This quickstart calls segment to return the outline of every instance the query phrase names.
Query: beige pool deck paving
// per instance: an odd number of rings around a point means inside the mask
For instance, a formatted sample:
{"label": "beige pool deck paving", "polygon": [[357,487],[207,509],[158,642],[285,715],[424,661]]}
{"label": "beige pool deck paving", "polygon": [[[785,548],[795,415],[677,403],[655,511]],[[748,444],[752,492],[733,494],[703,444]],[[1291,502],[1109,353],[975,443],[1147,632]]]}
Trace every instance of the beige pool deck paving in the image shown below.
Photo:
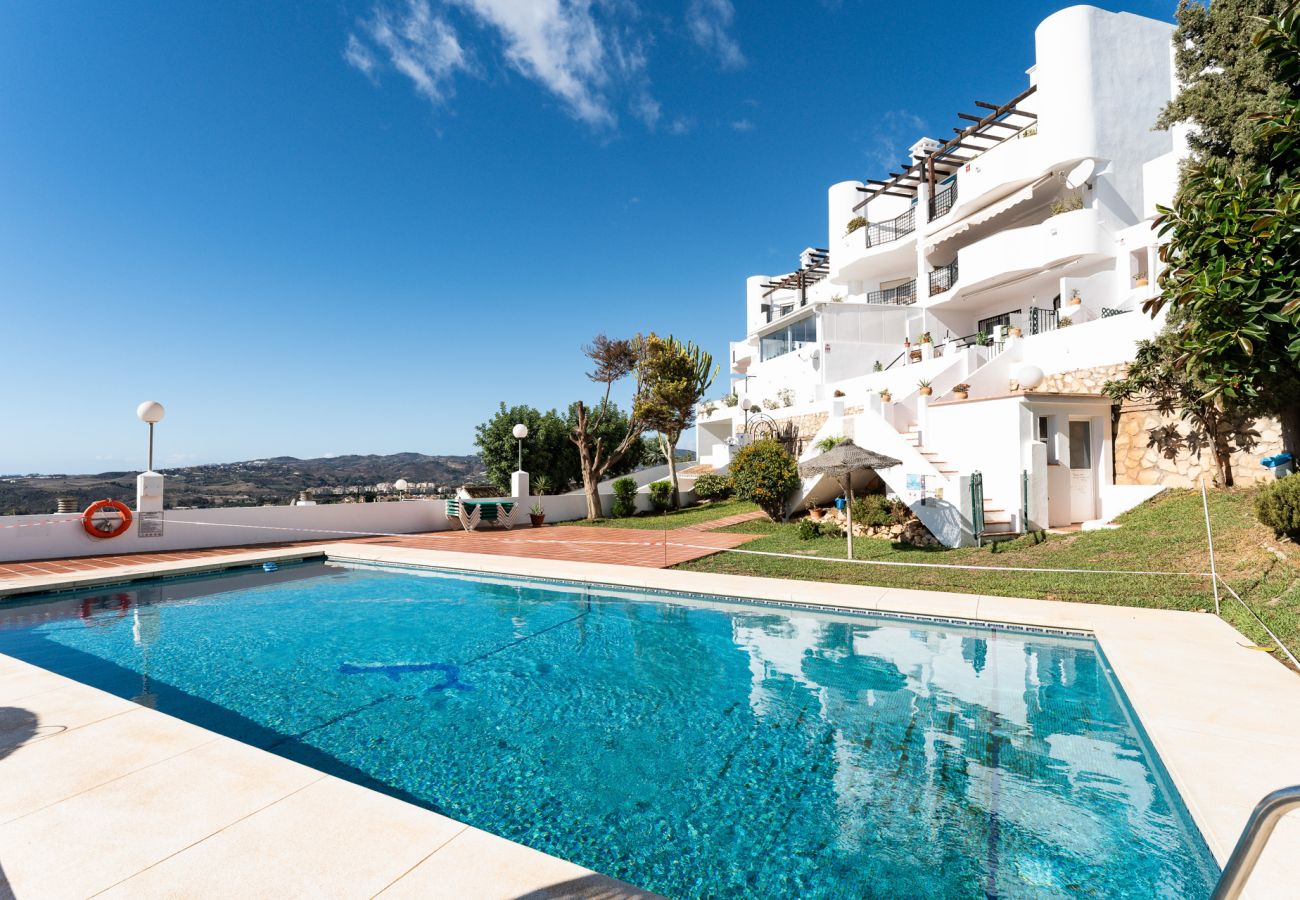
{"label": "beige pool deck paving", "polygon": [[[654,895],[450,819],[229,739],[8,657],[0,658],[0,896],[35,897],[170,897],[249,896],[622,898]],[[550,578],[867,611],[1077,630],[1093,633],[1218,862],[1226,860],[1252,808],[1267,792],[1300,782],[1300,679],[1214,615],[1121,607],[733,576],[566,560],[501,556],[349,542],[256,550],[76,572],[34,573],[0,579],[0,595],[76,587],[149,575],[209,571],[234,565],[326,556],[340,562],[417,564],[455,570]],[[1251,898],[1300,898],[1300,819],[1298,815],[1281,823],[1248,886]]]}

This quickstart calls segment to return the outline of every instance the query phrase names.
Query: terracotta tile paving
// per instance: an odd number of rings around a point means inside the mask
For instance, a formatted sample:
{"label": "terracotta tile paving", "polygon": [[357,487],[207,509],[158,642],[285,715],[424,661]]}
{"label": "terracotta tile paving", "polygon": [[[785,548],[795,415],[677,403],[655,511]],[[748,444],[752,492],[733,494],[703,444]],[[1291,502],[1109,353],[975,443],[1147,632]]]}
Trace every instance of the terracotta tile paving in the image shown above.
{"label": "terracotta tile paving", "polygon": [[[756,535],[721,533],[714,530],[763,516],[761,512],[750,512],[668,531],[642,529],[571,526],[519,527],[512,530],[488,529],[475,532],[455,531],[350,539],[355,542],[409,548],[503,555],[560,560],[621,564],[660,568],[699,558],[719,550],[736,547],[754,539]],[[138,553],[7,563],[0,563],[0,580],[18,580],[25,576],[65,574],[160,562],[204,559],[257,550],[304,547],[351,542],[334,540],[293,542],[152,553]]]}

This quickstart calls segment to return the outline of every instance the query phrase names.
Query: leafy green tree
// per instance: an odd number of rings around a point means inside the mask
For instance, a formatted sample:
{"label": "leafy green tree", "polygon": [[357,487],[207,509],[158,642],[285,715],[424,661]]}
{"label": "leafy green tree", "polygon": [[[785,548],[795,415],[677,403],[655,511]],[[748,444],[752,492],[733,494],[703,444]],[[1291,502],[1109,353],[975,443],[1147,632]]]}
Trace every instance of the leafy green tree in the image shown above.
{"label": "leafy green tree", "polygon": [[731,476],[736,495],[740,499],[756,503],[774,522],[783,519],[788,498],[801,484],[797,461],[781,442],[771,438],[756,441],[744,447],[735,454],[730,465]]}
{"label": "leafy green tree", "polygon": [[480,452],[489,481],[505,494],[510,491],[510,479],[518,464],[518,444],[512,433],[514,426],[520,422],[528,427],[530,433],[523,443],[523,468],[535,476],[544,476],[555,488],[562,489],[579,477],[576,451],[569,439],[569,427],[567,419],[554,410],[544,412],[526,405],[507,407],[503,401],[495,415],[475,428],[475,443]]}
{"label": "leafy green tree", "polygon": [[1115,401],[1136,400],[1152,403],[1161,414],[1177,414],[1185,426],[1185,431],[1172,424],[1153,430],[1147,444],[1172,460],[1185,452],[1197,456],[1203,449],[1210,449],[1216,467],[1218,484],[1225,487],[1233,486],[1231,455],[1236,450],[1249,451],[1256,445],[1259,435],[1253,426],[1254,415],[1224,403],[1224,398],[1208,396],[1209,387],[1185,372],[1181,364],[1182,350],[1179,340],[1179,323],[1171,321],[1153,341],[1141,341],[1124,378],[1107,382],[1102,390]]}
{"label": "leafy green tree", "polygon": [[1144,306],[1152,314],[1167,306],[1178,312],[1173,329],[1184,373],[1224,407],[1278,416],[1285,445],[1292,453],[1300,449],[1300,20],[1294,6],[1283,15],[1268,22],[1255,39],[1283,89],[1276,112],[1260,118],[1257,135],[1267,163],[1253,172],[1234,172],[1226,161],[1210,156],[1186,167],[1173,209],[1161,208],[1157,228],[1169,238],[1160,253],[1168,268],[1159,276],[1162,293]]}
{"label": "leafy green tree", "polygon": [[1162,112],[1156,127],[1167,128],[1178,123],[1193,123],[1196,127],[1187,139],[1200,161],[1216,158],[1228,164],[1234,174],[1260,166],[1267,161],[1267,149],[1261,145],[1253,117],[1274,112],[1288,91],[1278,78],[1275,61],[1252,40],[1264,18],[1280,15],[1288,4],[1282,0],[1216,0],[1208,5],[1192,0],[1180,0],[1176,14],[1178,25],[1174,32],[1175,70],[1182,88]]}
{"label": "leafy green tree", "polygon": [[711,355],[689,341],[684,344],[672,336],[664,338],[652,333],[643,340],[640,360],[641,388],[635,400],[635,413],[644,426],[657,432],[661,451],[668,464],[672,507],[680,506],[680,495],[676,463],[676,447],[682,433],[694,424],[697,405],[720,372]]}

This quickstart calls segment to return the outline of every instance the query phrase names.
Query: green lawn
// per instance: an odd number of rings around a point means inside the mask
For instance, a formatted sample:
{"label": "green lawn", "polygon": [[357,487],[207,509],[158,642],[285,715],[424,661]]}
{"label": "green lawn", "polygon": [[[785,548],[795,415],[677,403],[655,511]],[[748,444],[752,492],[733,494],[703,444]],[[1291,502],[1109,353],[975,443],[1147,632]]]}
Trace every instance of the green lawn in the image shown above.
{"label": "green lawn", "polygon": [[[679,568],[701,571],[1187,610],[1214,610],[1209,579],[1167,575],[1157,576],[997,572],[870,566],[829,563],[820,558],[844,558],[847,544],[843,538],[799,539],[794,526],[761,520],[733,526],[726,530],[763,535],[741,549],[791,554],[802,558],[756,556],[725,552],[683,564]],[[980,548],[916,549],[881,540],[855,539],[855,559],[1044,568],[1209,572],[1204,521],[1199,491],[1168,491],[1118,519],[1123,528],[1041,538],[1032,536]],[[1252,490],[1212,492],[1210,502],[1218,570],[1293,651],[1300,654],[1300,553],[1295,544],[1279,540],[1253,518]],[[1222,602],[1223,616],[1258,644],[1270,643],[1264,631],[1225,592]]]}
{"label": "green lawn", "polygon": [[579,520],[557,524],[564,525],[648,529],[649,530],[662,530],[700,524],[710,521],[757,510],[756,504],[735,500],[726,500],[696,506],[663,514],[645,514],[630,518],[608,518],[595,521]]}

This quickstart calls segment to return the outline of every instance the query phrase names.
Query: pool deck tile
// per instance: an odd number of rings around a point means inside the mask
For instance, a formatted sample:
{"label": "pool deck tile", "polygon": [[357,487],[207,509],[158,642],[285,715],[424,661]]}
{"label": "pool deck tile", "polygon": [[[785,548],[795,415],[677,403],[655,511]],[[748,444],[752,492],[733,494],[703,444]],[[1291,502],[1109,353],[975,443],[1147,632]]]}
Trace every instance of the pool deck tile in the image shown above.
{"label": "pool deck tile", "polygon": [[276,897],[298,895],[321,897],[372,897],[437,853],[446,843],[466,830],[467,826],[393,798],[332,778],[320,777],[311,784],[238,821],[116,885],[102,896],[128,898],[175,897],[181,885],[189,896]]}
{"label": "pool deck tile", "polygon": [[[106,854],[95,883],[116,877],[120,894],[184,893],[175,882],[206,884],[213,871],[225,873],[229,886],[250,885],[249,893],[311,893],[313,866],[335,866],[337,883],[369,887],[401,869],[382,896],[637,896],[636,890],[562,861],[464,826],[448,841],[443,817],[338,781],[337,822],[321,821],[316,797],[327,794],[322,774],[295,795],[293,777],[260,794],[241,790],[243,815],[189,818],[210,787],[180,760],[193,754],[238,755],[247,767],[302,767],[143,708],[114,713],[114,699],[88,699],[100,691],[0,656],[0,696],[40,724],[32,738],[19,747],[0,750],[0,865],[19,897],[77,893],[38,879],[83,865],[85,850],[65,833],[108,841],[154,828],[161,808],[167,821],[194,822],[185,847],[174,840],[151,844],[146,854]],[[326,554],[335,559],[397,563],[796,603],[1080,630],[1093,632],[1214,855],[1225,860],[1254,804],[1271,790],[1300,781],[1300,679],[1216,616],[1200,613],[765,579],[531,556],[497,556],[358,542],[224,553],[221,563],[202,555],[70,573],[29,574],[20,579],[23,591],[146,574],[176,573]],[[1300,816],[1282,822],[1249,884],[1252,898],[1291,897],[1300,878]],[[385,843],[361,860],[328,849],[349,835],[336,829],[354,813],[364,822],[378,814],[399,831],[392,859],[375,860]],[[148,789],[150,772],[177,773],[163,792]],[[393,803],[431,824],[399,822],[403,815],[375,809]],[[422,828],[431,836],[429,853],[418,855]],[[263,856],[249,858],[240,848],[263,844]],[[268,843],[282,860],[267,866]],[[88,695],[84,703],[69,699],[79,691]],[[116,796],[113,808],[97,800]]]}
{"label": "pool deck tile", "polygon": [[530,900],[548,900],[552,898],[587,898],[605,900],[621,900],[625,898],[651,898],[656,896],[549,855],[525,848],[519,853],[519,845],[477,829],[467,829],[380,895],[381,900],[432,898],[455,900],[472,897],[487,900],[526,897]]}

